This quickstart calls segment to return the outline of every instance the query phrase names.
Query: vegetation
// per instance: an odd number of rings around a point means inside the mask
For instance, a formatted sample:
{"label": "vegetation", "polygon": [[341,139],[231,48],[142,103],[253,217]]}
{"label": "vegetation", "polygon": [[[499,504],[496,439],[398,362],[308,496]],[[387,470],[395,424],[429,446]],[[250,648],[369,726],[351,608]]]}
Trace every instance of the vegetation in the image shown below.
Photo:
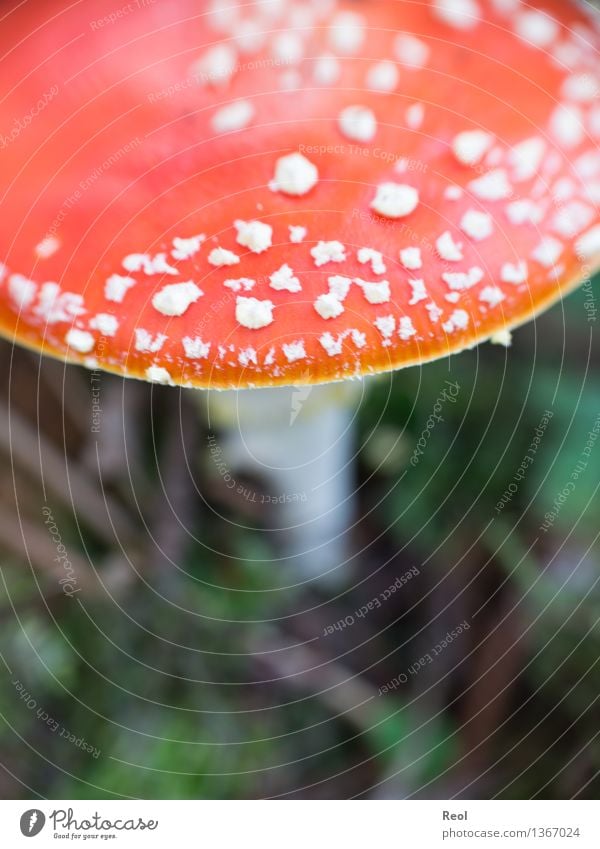
{"label": "vegetation", "polygon": [[516,335],[511,348],[487,345],[436,363],[372,380],[360,417],[355,562],[337,592],[320,585],[287,587],[269,546],[268,513],[225,492],[211,469],[193,394],[101,375],[99,386],[100,433],[93,433],[90,374],[3,345],[0,520],[1,578],[0,794],[4,797],[96,798],[411,797],[597,798],[600,788],[600,747],[597,725],[600,594],[598,583],[599,353],[587,292],[581,291]]}

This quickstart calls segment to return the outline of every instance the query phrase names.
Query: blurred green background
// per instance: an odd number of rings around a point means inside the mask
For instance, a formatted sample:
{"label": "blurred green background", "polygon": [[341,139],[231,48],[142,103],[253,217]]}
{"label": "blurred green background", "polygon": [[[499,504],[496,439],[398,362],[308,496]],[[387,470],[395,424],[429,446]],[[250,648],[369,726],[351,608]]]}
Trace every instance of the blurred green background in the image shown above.
{"label": "blurred green background", "polygon": [[[511,348],[487,344],[446,360],[368,381],[358,428],[356,556],[346,580],[334,589],[318,582],[287,589],[270,547],[265,510],[225,494],[209,468],[204,427],[192,394],[101,375],[102,435],[90,432],[90,374],[2,344],[2,479],[0,508],[1,606],[0,795],[5,798],[351,798],[568,798],[596,798],[600,792],[598,527],[600,446],[584,451],[600,412],[600,353],[587,292],[581,291],[515,334]],[[429,433],[422,455],[413,454],[446,380],[461,388]],[[546,409],[553,413],[522,479],[514,481]],[[382,605],[356,617],[355,613],[412,569],[412,577]],[[546,517],[558,497],[559,510],[544,530]],[[512,483],[514,491],[499,510],[498,503]],[[463,621],[469,625],[450,640],[448,635]],[[349,616],[353,625],[329,628]],[[559,498],[578,467],[577,480]]]}

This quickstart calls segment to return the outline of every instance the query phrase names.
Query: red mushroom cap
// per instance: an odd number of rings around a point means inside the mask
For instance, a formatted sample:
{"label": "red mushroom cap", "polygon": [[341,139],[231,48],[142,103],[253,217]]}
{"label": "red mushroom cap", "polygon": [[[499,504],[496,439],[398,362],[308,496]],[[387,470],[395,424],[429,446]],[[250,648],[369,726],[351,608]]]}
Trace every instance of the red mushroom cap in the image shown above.
{"label": "red mushroom cap", "polygon": [[329,381],[421,363],[474,345],[533,317],[590,275],[600,260],[600,75],[598,71],[599,17],[569,0],[454,0],[341,2],[274,0],[237,5],[231,0],[137,0],[115,11],[113,0],[91,4],[28,0],[4,14],[0,120],[0,185],[3,215],[0,248],[0,332],[8,338],[59,357],[130,376],[197,387],[234,387]]}

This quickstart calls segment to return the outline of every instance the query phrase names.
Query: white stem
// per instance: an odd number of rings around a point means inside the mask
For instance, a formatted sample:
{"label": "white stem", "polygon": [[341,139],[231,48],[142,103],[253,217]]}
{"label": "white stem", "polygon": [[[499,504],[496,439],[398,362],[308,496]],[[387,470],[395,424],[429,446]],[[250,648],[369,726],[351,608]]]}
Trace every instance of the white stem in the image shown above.
{"label": "white stem", "polygon": [[210,429],[220,431],[219,454],[233,476],[246,474],[262,478],[266,489],[266,514],[274,546],[296,580],[320,578],[336,583],[347,580],[349,568],[347,562],[352,550],[348,533],[354,518],[354,456],[355,447],[353,419],[361,397],[361,383],[317,385],[208,393],[206,398]]}

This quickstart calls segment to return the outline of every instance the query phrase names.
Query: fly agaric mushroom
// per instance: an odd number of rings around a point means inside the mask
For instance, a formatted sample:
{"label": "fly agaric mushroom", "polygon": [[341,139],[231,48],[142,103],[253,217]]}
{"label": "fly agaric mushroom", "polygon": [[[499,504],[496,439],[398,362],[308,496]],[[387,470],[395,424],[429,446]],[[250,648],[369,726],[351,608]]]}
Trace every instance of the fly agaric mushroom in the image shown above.
{"label": "fly agaric mushroom", "polygon": [[264,0],[237,6],[229,0],[177,0],[114,9],[109,0],[89,6],[58,0],[27,0],[5,14],[0,134],[3,222],[1,239],[0,332],[11,340],[65,360],[162,383],[201,388],[234,389],[328,383],[423,363],[491,338],[507,341],[510,331],[561,298],[600,265],[600,91],[596,48],[600,41],[599,15],[570,0],[427,0],[417,3]]}

